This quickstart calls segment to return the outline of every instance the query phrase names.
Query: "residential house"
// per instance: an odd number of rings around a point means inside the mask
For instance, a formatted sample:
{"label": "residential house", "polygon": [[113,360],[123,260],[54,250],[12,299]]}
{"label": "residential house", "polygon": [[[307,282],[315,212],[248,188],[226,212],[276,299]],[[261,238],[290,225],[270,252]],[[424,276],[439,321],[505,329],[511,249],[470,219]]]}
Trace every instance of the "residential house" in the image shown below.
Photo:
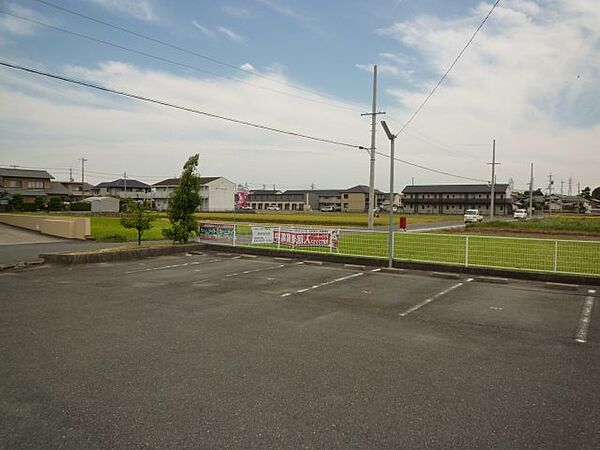
{"label": "residential house", "polygon": [[[224,177],[200,177],[202,203],[198,210],[208,212],[233,211],[235,207],[235,184]],[[163,211],[168,209],[168,200],[170,195],[179,184],[180,178],[169,178],[152,185],[152,190],[151,197],[154,203],[155,210]]]}
{"label": "residential house", "polygon": [[[365,212],[369,211],[369,186],[363,185],[357,185],[341,192],[341,211],[346,212]],[[386,199],[386,193],[385,193],[375,188],[375,204],[372,208],[382,208]]]}
{"label": "residential house", "polygon": [[65,201],[69,197],[69,192],[60,183],[52,181],[54,177],[44,170],[28,170],[12,168],[0,168],[0,189],[1,205],[3,209],[7,209],[9,201],[16,193],[22,196],[24,203],[34,203],[37,197],[42,197],[46,203],[51,197],[58,197]]}
{"label": "residential house", "polygon": [[[403,200],[405,211],[421,214],[463,214],[468,209],[478,209],[482,215],[490,214],[491,204],[491,185],[483,184],[471,184],[467,185],[424,185],[406,186],[402,191],[404,195]],[[507,215],[512,214],[512,196],[509,184],[495,184],[495,190],[494,211],[495,215]]]}
{"label": "residential house", "polygon": [[81,181],[61,181],[60,184],[68,190],[69,196],[69,201],[79,201],[85,198],[93,195],[94,186],[88,183],[83,183],[83,185]]}
{"label": "residential house", "polygon": [[103,182],[95,186],[92,191],[95,196],[110,196],[139,201],[149,199],[151,198],[150,194],[152,187],[147,184],[134,179],[118,179],[110,182]]}

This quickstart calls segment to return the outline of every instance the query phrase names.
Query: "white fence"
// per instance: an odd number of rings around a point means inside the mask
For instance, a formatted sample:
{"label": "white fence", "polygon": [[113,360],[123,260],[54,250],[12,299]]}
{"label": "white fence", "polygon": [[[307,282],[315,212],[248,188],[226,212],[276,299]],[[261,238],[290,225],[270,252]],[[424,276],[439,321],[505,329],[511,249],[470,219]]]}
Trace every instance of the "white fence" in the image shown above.
{"label": "white fence", "polygon": [[[459,234],[410,233],[396,232],[394,238],[394,259],[398,260],[455,265],[470,267],[485,267],[529,271],[549,272],[600,276],[600,241],[559,240],[467,235]],[[388,233],[384,231],[370,231],[362,229],[346,229],[309,226],[294,226],[234,224],[205,224],[200,240],[229,245],[323,253],[333,253],[341,255],[388,259]]]}

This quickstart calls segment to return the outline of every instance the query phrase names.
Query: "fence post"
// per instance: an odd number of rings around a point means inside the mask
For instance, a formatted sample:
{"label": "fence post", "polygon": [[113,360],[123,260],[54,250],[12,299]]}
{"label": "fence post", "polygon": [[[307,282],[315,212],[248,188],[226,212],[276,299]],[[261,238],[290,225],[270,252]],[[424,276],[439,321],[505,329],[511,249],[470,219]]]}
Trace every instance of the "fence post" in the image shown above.
{"label": "fence post", "polygon": [[553,268],[554,272],[557,272],[558,253],[558,240],[555,240],[554,243],[554,266]]}
{"label": "fence post", "polygon": [[237,246],[236,245],[237,235],[237,224],[234,223],[233,236],[233,247]]}
{"label": "fence post", "polygon": [[468,267],[469,261],[469,235],[465,236],[465,267]]}
{"label": "fence post", "polygon": [[277,246],[277,250],[280,250],[281,240],[281,226],[279,226],[278,229],[278,237]]}

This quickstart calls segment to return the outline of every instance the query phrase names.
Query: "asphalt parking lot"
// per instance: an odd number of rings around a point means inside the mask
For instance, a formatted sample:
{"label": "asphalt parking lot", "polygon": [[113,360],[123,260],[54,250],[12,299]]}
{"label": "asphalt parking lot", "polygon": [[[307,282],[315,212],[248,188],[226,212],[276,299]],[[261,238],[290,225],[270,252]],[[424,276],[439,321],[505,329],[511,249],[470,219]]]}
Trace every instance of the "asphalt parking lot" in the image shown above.
{"label": "asphalt parking lot", "polygon": [[437,278],[426,272],[385,273],[376,269],[313,264],[262,257],[246,258],[238,255],[209,252],[200,255],[170,256],[131,262],[94,264],[68,267],[41,267],[0,275],[0,448],[462,448],[600,448],[600,324],[599,287],[582,286],[572,290],[550,289],[543,283],[512,281],[506,284],[486,283],[464,275],[457,279]]}

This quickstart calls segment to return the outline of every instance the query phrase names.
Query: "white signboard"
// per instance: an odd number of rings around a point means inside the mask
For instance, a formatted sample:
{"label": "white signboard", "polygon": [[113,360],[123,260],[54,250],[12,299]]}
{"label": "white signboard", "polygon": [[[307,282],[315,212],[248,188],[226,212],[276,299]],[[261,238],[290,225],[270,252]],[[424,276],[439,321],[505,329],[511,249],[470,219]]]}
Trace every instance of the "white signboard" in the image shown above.
{"label": "white signboard", "polygon": [[269,227],[256,227],[252,226],[252,244],[270,244],[274,243],[274,233],[277,228]]}

